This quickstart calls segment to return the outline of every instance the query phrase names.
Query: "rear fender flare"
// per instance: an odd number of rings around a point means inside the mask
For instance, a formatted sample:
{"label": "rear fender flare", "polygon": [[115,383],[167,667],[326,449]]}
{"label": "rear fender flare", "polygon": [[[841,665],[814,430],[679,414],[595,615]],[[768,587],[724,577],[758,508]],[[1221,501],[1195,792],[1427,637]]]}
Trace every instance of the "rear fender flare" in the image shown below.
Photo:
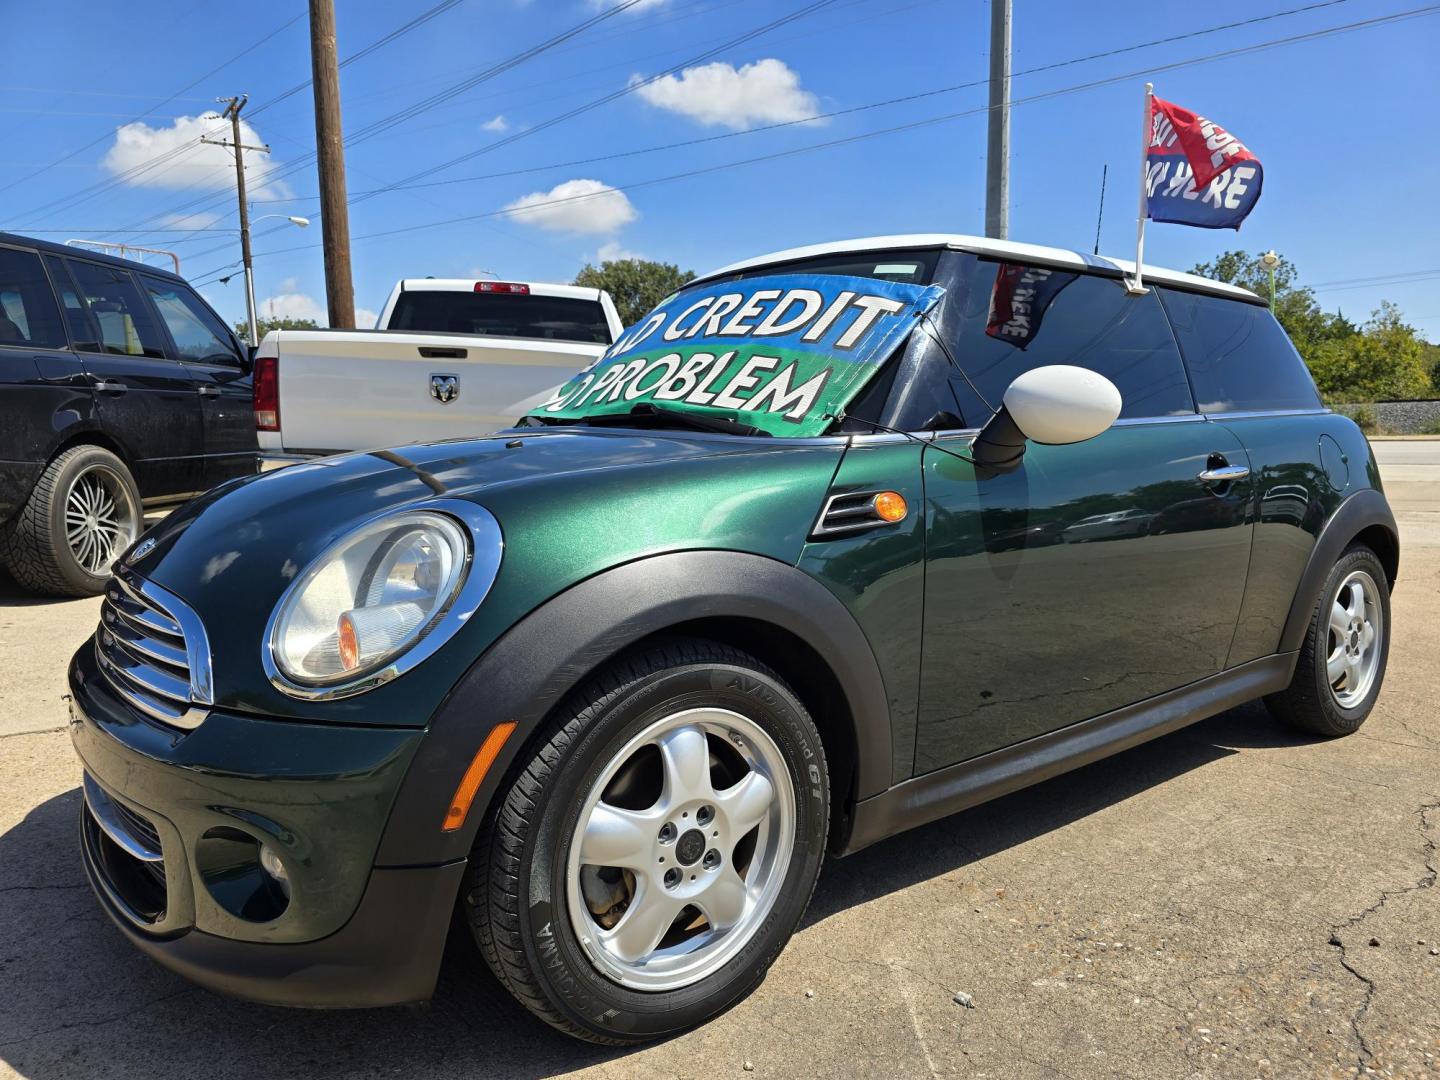
{"label": "rear fender flare", "polygon": [[[467,856],[484,815],[510,769],[555,705],[597,668],[629,646],[669,628],[709,618],[752,619],[772,624],[807,642],[830,668],[848,704],[857,752],[854,797],[861,800],[888,788],[892,748],[888,700],[880,667],[860,627],[838,598],[817,581],[787,563],[756,555],[722,551],[688,551],[655,556],[626,564],[583,581],[543,604],[513,626],[469,668],[437,710],[401,788],[378,852],[377,865],[421,865]],[[486,775],[462,829],[442,834],[441,824],[461,778],[493,724],[515,720],[517,727]]]}
{"label": "rear fender flare", "polygon": [[1352,541],[1368,528],[1378,526],[1388,532],[1398,561],[1398,532],[1393,514],[1383,493],[1375,488],[1365,488],[1349,496],[1341,503],[1322,528],[1298,584],[1281,636],[1278,653],[1295,653],[1301,647],[1322,588],[1332,568]]}

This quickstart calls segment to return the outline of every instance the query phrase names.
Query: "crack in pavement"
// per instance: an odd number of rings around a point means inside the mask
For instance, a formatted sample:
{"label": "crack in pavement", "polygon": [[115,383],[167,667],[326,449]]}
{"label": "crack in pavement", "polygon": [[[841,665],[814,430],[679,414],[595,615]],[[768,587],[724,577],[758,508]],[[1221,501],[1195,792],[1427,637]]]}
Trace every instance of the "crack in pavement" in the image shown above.
{"label": "crack in pavement", "polygon": [[81,1027],[101,1027],[123,1020],[137,1013],[179,996],[196,992],[200,989],[195,986],[186,986],[169,993],[144,1001],[116,1015],[95,1019],[77,1020],[59,1025],[15,1039],[0,1042],[0,1048],[11,1047],[33,1041],[55,1033]]}
{"label": "crack in pavement", "polygon": [[1422,860],[1426,873],[1414,884],[1395,890],[1383,890],[1378,900],[1363,911],[1332,927],[1328,944],[1337,949],[1341,966],[1365,986],[1364,996],[1351,1019],[1352,1034],[1359,1047],[1358,1063],[1359,1071],[1363,1073],[1374,1059],[1374,1052],[1361,1029],[1378,989],[1375,981],[1362,973],[1350,962],[1345,944],[1340,936],[1340,931],[1354,927],[1383,908],[1392,899],[1436,886],[1437,877],[1435,858],[1437,843],[1430,833],[1432,826],[1426,816],[1440,808],[1440,798],[1417,807],[1415,814],[1422,841]]}

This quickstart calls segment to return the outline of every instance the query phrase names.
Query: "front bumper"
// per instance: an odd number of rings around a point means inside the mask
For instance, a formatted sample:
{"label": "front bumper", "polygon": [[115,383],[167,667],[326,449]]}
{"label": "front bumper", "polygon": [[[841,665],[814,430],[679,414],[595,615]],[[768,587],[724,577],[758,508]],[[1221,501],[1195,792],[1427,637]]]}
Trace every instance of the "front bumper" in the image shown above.
{"label": "front bumper", "polygon": [[[395,795],[424,733],[411,729],[365,728],[261,719],[215,710],[194,731],[178,731],[136,713],[112,692],[87,641],[70,665],[71,737],[86,771],[86,799],[82,808],[81,845],[86,872],[105,910],[135,945],[154,959],[212,990],[270,1003],[329,1007],[385,1005],[424,1000],[432,991],[465,860],[435,865],[376,867],[376,855]],[[283,887],[260,865],[261,846],[280,857],[286,869]]]}

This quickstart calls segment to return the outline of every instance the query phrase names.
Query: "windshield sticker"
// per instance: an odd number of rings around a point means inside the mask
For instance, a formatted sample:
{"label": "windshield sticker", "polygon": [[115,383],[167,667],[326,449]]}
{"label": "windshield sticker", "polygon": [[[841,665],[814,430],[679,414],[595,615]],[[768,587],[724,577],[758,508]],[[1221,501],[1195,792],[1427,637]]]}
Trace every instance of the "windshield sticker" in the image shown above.
{"label": "windshield sticker", "polygon": [[601,358],[563,385],[535,414],[559,420],[628,413],[641,405],[724,416],[776,435],[800,437],[822,434],[943,294],[943,288],[849,276],[788,274],[709,284],[671,297],[620,337]]}

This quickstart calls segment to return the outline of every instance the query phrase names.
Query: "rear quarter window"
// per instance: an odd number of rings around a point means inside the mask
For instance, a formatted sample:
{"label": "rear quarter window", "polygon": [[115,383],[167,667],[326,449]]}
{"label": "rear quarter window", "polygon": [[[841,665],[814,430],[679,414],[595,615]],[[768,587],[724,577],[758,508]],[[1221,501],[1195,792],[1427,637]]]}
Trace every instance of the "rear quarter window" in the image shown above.
{"label": "rear quarter window", "polygon": [[1266,306],[1218,297],[1163,288],[1159,290],[1190,375],[1199,412],[1211,413],[1311,409],[1323,407],[1309,372],[1283,329]]}

